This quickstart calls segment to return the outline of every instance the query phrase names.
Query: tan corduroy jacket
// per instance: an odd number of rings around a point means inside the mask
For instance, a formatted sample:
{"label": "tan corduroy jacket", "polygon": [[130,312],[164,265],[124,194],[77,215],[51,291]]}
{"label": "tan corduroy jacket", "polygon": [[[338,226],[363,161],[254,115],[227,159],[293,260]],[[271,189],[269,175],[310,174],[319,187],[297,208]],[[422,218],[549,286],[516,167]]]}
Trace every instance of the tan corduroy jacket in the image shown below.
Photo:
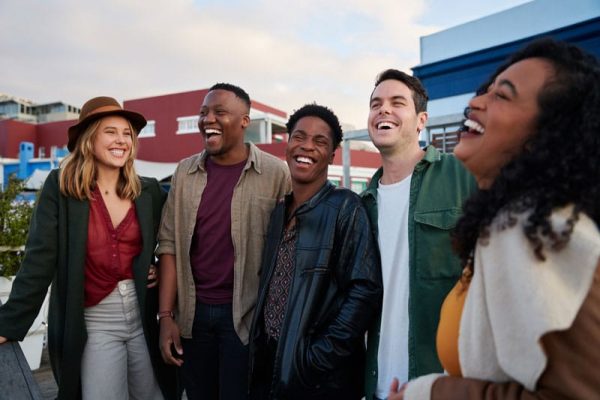
{"label": "tan corduroy jacket", "polygon": [[[278,200],[291,190],[288,166],[284,162],[273,156],[260,150],[253,144],[249,144],[249,157],[239,180],[234,189],[231,205],[231,231],[235,254],[233,298],[232,308],[234,327],[242,343],[247,344],[258,290],[259,280],[259,270],[264,238],[271,212]],[[176,318],[182,337],[191,338],[196,300],[196,291],[189,256],[199,203],[207,181],[207,173],[205,169],[206,151],[180,161],[172,178],[171,187],[163,212],[158,238],[159,242],[156,254],[173,254],[176,258],[177,280],[177,297]]]}

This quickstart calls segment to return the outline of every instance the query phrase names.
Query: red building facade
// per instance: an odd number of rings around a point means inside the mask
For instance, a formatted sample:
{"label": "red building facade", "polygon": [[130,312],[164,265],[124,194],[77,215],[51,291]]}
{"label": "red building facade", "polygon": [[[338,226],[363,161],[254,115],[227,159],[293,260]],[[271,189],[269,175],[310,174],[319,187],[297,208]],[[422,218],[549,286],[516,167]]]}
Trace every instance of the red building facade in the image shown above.
{"label": "red building facade", "polygon": [[[124,101],[124,108],[139,112],[145,116],[149,124],[140,134],[140,143],[138,159],[152,162],[173,163],[201,151],[204,146],[197,127],[197,119],[200,108],[208,89],[192,91]],[[7,158],[18,158],[19,144],[24,141],[32,142],[35,147],[35,156],[51,157],[53,147],[62,148],[67,144],[67,128],[77,122],[73,120],[36,124],[11,120],[0,120],[0,156]],[[253,100],[250,115],[252,121],[246,133],[246,139],[255,143],[264,150],[283,159],[285,158],[285,143],[287,136],[285,125],[287,116],[285,112]],[[358,171],[357,181],[366,182],[370,175],[380,164],[379,154],[375,152],[351,150],[352,167]],[[341,183],[342,158],[341,149],[338,149],[330,173],[332,180]]]}

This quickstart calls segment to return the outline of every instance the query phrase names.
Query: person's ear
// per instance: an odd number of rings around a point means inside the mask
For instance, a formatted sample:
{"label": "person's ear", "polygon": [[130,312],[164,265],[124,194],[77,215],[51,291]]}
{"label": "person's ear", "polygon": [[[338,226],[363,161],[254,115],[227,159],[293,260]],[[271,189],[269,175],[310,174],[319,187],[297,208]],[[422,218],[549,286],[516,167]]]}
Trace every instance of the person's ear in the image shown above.
{"label": "person's ear", "polygon": [[249,126],[250,122],[250,118],[248,114],[245,114],[242,118],[242,128],[245,129]]}
{"label": "person's ear", "polygon": [[426,123],[428,119],[428,115],[427,112],[423,111],[423,112],[418,113],[417,117],[418,119],[417,128],[417,132],[420,133],[425,127]]}

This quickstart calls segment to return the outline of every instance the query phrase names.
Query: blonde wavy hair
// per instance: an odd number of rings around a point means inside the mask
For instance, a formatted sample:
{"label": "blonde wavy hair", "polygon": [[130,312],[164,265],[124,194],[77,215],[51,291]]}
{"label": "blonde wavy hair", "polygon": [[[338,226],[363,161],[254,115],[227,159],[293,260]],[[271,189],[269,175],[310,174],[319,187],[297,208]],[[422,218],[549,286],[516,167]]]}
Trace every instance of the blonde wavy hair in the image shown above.
{"label": "blonde wavy hair", "polygon": [[[98,128],[102,119],[91,123],[80,136],[73,151],[60,163],[59,186],[62,195],[69,196],[80,200],[93,199],[92,191],[96,185],[97,173],[96,161],[93,149],[95,139],[98,133]],[[137,133],[128,121],[129,127],[133,133],[131,150],[125,165],[121,167],[119,179],[117,186],[117,194],[121,199],[135,200],[141,192],[141,183],[139,178],[134,169],[134,160],[136,156],[138,147],[138,143]]]}

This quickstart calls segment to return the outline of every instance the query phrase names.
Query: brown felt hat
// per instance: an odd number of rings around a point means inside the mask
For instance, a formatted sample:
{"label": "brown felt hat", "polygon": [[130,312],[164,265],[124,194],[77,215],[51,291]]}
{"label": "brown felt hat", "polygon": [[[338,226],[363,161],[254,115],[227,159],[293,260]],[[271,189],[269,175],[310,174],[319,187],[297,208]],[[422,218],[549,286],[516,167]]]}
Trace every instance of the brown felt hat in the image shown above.
{"label": "brown felt hat", "polygon": [[118,115],[127,119],[131,124],[137,135],[143,129],[147,122],[143,115],[136,112],[125,110],[121,106],[115,99],[111,97],[102,96],[89,99],[83,106],[79,118],[78,123],[68,128],[68,150],[72,152],[74,149],[78,139],[88,126],[92,122],[109,115]]}

